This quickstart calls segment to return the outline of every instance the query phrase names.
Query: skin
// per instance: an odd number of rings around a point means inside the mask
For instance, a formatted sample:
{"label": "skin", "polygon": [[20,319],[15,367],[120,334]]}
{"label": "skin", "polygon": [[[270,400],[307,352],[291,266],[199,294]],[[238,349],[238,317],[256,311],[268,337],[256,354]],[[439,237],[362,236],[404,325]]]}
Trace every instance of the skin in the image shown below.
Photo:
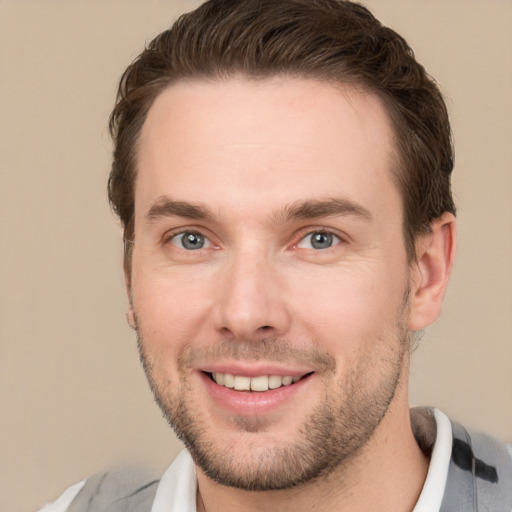
{"label": "skin", "polygon": [[[370,94],[309,80],[273,78],[255,82],[239,77],[223,81],[178,83],[165,90],[152,105],[140,137],[135,195],[135,239],[131,269],[126,276],[130,300],[128,321],[137,331],[146,372],[160,405],[179,432],[191,435],[224,474],[214,473],[196,453],[199,510],[412,510],[421,491],[428,465],[411,434],[407,398],[409,331],[423,329],[438,317],[454,254],[454,218],[447,214],[433,224],[431,232],[417,240],[417,261],[407,262],[402,227],[402,200],[391,176],[395,161],[393,133],[386,111],[378,99]],[[239,375],[309,375],[289,388],[267,395],[229,391],[211,382],[206,372],[233,373]],[[312,445],[325,446],[331,459],[310,478],[299,472],[301,452],[316,455]],[[281,490],[261,491],[248,490],[248,482],[266,475],[281,480]],[[181,233],[204,235],[205,246],[197,251],[183,247]],[[311,233],[332,233],[332,246],[318,249],[312,246]],[[316,438],[312,433],[319,417],[328,425]],[[301,484],[286,489],[285,479]]]}

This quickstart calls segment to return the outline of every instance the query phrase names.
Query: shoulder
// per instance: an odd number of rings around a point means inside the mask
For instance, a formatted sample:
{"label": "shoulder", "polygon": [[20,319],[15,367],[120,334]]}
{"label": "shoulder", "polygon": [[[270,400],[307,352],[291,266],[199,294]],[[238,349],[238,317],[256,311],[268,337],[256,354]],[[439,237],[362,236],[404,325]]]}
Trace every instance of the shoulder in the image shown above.
{"label": "shoulder", "polygon": [[196,510],[195,500],[197,484],[194,464],[188,451],[184,449],[177,456],[163,474],[138,466],[122,466],[98,473],[85,481],[70,488],[55,502],[44,507],[40,512],[139,512],[150,511],[157,512],[168,511],[191,512]]}
{"label": "shoulder", "polygon": [[456,422],[452,422],[453,435],[452,458],[454,465],[461,469],[472,473],[478,479],[494,483],[507,483],[509,487],[512,487],[512,460],[510,448],[493,437],[485,433],[476,431],[470,429],[466,429]]}
{"label": "shoulder", "polygon": [[128,467],[119,467],[105,472],[99,473],[89,478],[69,508],[67,512],[98,511],[105,511],[150,510],[159,480],[146,469],[132,466]]}
{"label": "shoulder", "polygon": [[40,512],[66,512],[68,509],[70,504],[86,483],[86,480],[84,480],[67,488],[57,500],[46,504],[38,511]]}
{"label": "shoulder", "polygon": [[512,510],[512,459],[509,447],[487,434],[467,429],[456,422],[452,422],[453,436],[452,452],[445,496],[447,503],[464,503],[468,508],[476,504],[486,510],[493,511]]}
{"label": "shoulder", "polygon": [[86,480],[67,489],[57,501],[42,508],[40,512],[119,512],[151,510],[151,508],[159,480],[154,473],[142,467],[130,466],[121,466],[97,473]]}

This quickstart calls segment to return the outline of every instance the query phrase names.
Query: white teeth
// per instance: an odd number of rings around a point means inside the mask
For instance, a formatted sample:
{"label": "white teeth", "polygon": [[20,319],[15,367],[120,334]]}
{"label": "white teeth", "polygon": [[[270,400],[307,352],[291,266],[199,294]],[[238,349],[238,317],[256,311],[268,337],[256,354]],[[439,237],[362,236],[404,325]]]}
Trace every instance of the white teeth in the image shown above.
{"label": "white teeth", "polygon": [[251,379],[250,377],[240,376],[235,376],[234,379],[234,388],[237,390],[243,391],[247,391],[251,389]]}
{"label": "white teeth", "polygon": [[268,381],[268,385],[269,389],[276,389],[282,386],[282,378],[279,376],[270,376]]}
{"label": "white teeth", "polygon": [[[234,376],[230,374],[224,374],[223,381],[224,379],[224,381],[222,385],[228,388],[234,388]],[[217,374],[217,376],[219,375],[223,375],[221,374]]]}
{"label": "white teeth", "polygon": [[290,376],[286,376],[282,378],[282,382],[284,386],[287,386],[291,384],[293,380],[294,379]]}
{"label": "white teeth", "polygon": [[255,377],[239,376],[235,376],[231,374],[213,373],[212,376],[215,382],[220,385],[229,388],[233,388],[239,391],[250,391],[248,390],[262,392],[278,388],[282,386],[287,386],[300,380],[303,376],[280,376],[276,375],[266,376],[264,375]]}
{"label": "white teeth", "polygon": [[251,385],[250,383],[251,390],[256,391],[267,391],[269,388],[269,378],[266,376],[259,376],[261,377],[256,377],[251,379]]}

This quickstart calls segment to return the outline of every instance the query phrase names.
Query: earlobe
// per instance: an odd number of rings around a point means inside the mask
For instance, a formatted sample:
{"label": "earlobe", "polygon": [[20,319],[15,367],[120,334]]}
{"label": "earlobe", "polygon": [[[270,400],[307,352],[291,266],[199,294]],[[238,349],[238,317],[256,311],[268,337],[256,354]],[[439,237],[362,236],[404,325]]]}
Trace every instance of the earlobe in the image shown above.
{"label": "earlobe", "polygon": [[126,318],[129,325],[136,331],[137,327],[134,310],[131,304],[130,304],[127,310],[126,314]]}
{"label": "earlobe", "polygon": [[450,213],[444,213],[441,217],[432,223],[431,232],[427,234],[419,236],[416,245],[416,254],[417,258],[412,268],[409,325],[410,330],[421,330],[434,322],[440,314],[444,296],[455,258],[456,246],[456,224],[455,217]]}

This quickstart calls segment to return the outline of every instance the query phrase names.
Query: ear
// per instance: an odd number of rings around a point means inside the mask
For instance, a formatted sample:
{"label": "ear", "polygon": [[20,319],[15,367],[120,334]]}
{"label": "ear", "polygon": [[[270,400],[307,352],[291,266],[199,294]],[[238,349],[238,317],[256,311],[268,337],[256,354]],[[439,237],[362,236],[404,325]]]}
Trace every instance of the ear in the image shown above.
{"label": "ear", "polygon": [[453,265],[456,251],[456,219],[451,213],[444,213],[441,217],[432,223],[430,232],[424,235],[420,235],[416,243],[416,262],[412,265],[409,325],[410,330],[421,330],[434,322],[440,315],[442,303]]}
{"label": "ear", "polygon": [[133,307],[133,303],[131,289],[131,274],[130,269],[127,269],[125,265],[124,270],[125,286],[129,303],[128,308],[126,314],[126,318],[129,325],[135,330],[137,329],[137,325],[134,308]]}

